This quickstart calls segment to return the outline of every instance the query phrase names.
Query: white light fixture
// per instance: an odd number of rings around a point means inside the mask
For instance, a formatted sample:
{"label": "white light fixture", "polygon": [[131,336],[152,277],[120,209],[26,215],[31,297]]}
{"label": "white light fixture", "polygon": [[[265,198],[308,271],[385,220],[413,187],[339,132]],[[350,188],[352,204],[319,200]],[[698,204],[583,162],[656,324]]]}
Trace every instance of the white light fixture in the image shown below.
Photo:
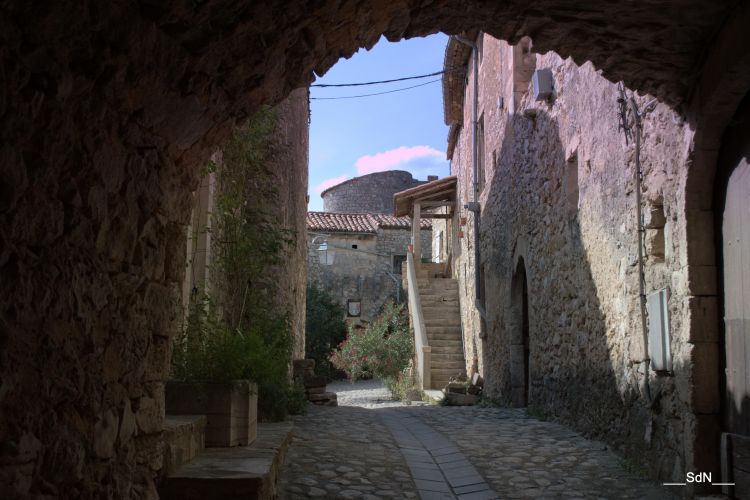
{"label": "white light fixture", "polygon": [[321,265],[331,265],[334,263],[335,255],[335,251],[332,246],[329,249],[328,243],[325,241],[319,245],[317,250],[318,250],[319,261]]}

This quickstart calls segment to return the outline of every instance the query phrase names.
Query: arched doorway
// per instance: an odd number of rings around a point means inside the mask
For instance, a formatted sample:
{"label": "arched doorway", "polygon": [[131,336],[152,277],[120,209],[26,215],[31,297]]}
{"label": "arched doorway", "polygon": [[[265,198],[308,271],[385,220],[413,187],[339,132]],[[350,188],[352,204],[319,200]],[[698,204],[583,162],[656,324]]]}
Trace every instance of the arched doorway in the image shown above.
{"label": "arched doorway", "polygon": [[512,405],[516,407],[527,407],[530,397],[530,349],[528,287],[525,265],[523,258],[519,258],[514,273],[511,286],[511,302],[512,324],[513,329],[510,348],[511,364]]}
{"label": "arched doorway", "polygon": [[750,445],[750,354],[750,93],[740,105],[723,138],[716,181],[715,211],[716,221],[721,230],[716,236],[720,239],[718,256],[722,268],[723,335],[724,355],[722,417],[722,458],[724,478],[729,482],[735,482],[734,496],[744,498],[750,494],[750,462],[740,450]]}

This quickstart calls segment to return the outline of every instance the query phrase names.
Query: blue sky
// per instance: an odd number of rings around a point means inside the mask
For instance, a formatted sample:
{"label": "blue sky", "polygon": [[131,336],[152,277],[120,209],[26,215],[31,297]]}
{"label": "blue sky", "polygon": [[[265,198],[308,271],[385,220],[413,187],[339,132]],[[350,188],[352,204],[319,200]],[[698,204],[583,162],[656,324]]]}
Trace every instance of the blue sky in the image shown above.
{"label": "blue sky", "polygon": [[[328,100],[311,100],[309,210],[322,210],[321,190],[352,177],[376,171],[397,169],[410,171],[416,178],[424,180],[427,175],[448,176],[449,168],[445,153],[448,130],[443,119],[441,84],[436,82],[416,88],[390,94],[352,99]],[[383,80],[425,74],[442,70],[446,35],[438,34],[423,38],[416,38],[391,44],[383,38],[369,51],[362,49],[348,60],[342,59],[315,83],[333,84]],[[357,95],[393,90],[416,85],[441,78],[437,77],[369,86],[337,88],[311,88],[311,97],[333,97]]]}

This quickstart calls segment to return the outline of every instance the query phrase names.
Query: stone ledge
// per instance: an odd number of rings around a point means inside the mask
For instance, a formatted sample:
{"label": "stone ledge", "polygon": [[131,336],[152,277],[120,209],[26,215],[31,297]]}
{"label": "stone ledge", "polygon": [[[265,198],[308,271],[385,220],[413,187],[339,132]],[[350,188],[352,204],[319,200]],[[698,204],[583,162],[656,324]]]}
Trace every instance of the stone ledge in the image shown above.
{"label": "stone ledge", "polygon": [[164,422],[163,440],[165,444],[164,453],[164,464],[161,473],[167,476],[175,472],[178,468],[194,459],[197,454],[205,447],[205,430],[207,419],[204,415],[167,415]]}
{"label": "stone ledge", "polygon": [[159,491],[161,499],[199,499],[271,499],[278,495],[278,479],[283,462],[292,437],[292,424],[288,422],[258,425],[258,437],[251,446],[242,447],[206,449],[190,463],[182,466],[165,480]]}

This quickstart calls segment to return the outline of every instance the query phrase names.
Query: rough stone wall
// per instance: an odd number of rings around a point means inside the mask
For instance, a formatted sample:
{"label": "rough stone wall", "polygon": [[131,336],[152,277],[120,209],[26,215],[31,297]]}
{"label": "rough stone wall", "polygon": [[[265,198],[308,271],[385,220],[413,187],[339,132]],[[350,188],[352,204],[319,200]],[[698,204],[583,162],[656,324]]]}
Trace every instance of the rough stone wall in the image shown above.
{"label": "rough stone wall", "polygon": [[[310,282],[328,291],[346,308],[348,300],[361,300],[361,317],[349,319],[355,322],[363,321],[368,322],[374,319],[388,298],[396,299],[401,281],[400,276],[395,275],[396,281],[387,274],[393,274],[393,255],[406,255],[407,246],[411,239],[411,229],[400,230],[378,229],[376,234],[366,235],[358,235],[350,233],[332,233],[326,238],[329,247],[335,247],[335,259],[333,265],[320,265],[319,252],[311,243],[313,235],[308,236],[308,278]],[[429,255],[431,231],[422,229],[421,235],[424,252]],[[352,245],[357,245],[357,250],[352,249]],[[401,292],[401,300],[406,299]]]}
{"label": "rough stone wall", "polygon": [[332,187],[321,193],[324,203],[324,211],[340,213],[376,213],[393,214],[394,209],[393,202],[393,194],[420,185],[426,182],[414,179],[410,173],[405,171],[392,170],[374,173],[354,178]]}
{"label": "rough stone wall", "polygon": [[[617,88],[588,64],[580,66],[551,52],[536,58],[536,68],[551,68],[555,82],[555,96],[551,102],[534,101],[527,85],[513,107],[513,50],[508,44],[485,35],[480,75],[479,112],[484,124],[485,184],[481,194],[481,262],[488,315],[483,325],[474,307],[473,214],[461,211],[468,219],[453,268],[460,283],[468,368],[476,356],[489,391],[508,403],[523,383],[518,358],[521,328],[514,277],[520,258],[524,262],[528,285],[530,353],[530,405],[587,433],[604,438],[662,478],[684,481],[684,473],[695,466],[696,412],[715,418],[718,411],[718,382],[713,394],[695,395],[693,388],[693,350],[716,349],[716,344],[697,342],[689,327],[689,314],[712,306],[689,294],[686,279],[685,201],[681,195],[690,158],[692,132],[672,110],[660,104],[646,117],[642,152],[644,204],[647,222],[662,229],[647,229],[646,293],[668,286],[674,375],[649,373],[651,393],[656,399],[653,409],[647,410],[642,392],[644,371],[637,275],[637,232],[634,186],[634,143],[626,144],[617,122]],[[452,161],[452,173],[459,176],[460,207],[470,198],[472,75],[471,69],[464,104],[464,123]],[[642,108],[650,95],[636,98]],[[503,97],[505,106],[498,107],[498,97]]]}
{"label": "rough stone wall", "polygon": [[[675,108],[688,104],[686,113],[700,135],[686,191],[688,240],[698,246],[707,239],[699,228],[703,216],[711,211],[714,162],[723,129],[748,86],[748,5],[735,2],[645,2],[636,9],[630,2],[589,0],[575,5],[558,0],[487,2],[424,1],[347,3],[341,5],[210,0],[167,7],[154,3],[118,4],[87,1],[58,3],[10,2],[0,6],[0,274],[0,443],[0,487],[19,496],[42,495],[65,497],[136,497],[153,495],[153,464],[161,464],[158,442],[162,380],[169,365],[169,338],[175,329],[173,316],[184,271],[185,237],[182,231],[190,216],[191,194],[198,186],[200,167],[236,124],[263,103],[276,103],[293,89],[303,85],[361,47],[372,47],[383,33],[392,40],[443,31],[452,33],[479,28],[510,41],[533,32],[536,49],[574,56],[579,63],[589,58],[612,80],[622,79],[632,88],[652,92]],[[689,287],[695,294],[713,295],[698,282],[714,277],[710,252],[687,252]]]}
{"label": "rough stone wall", "polygon": [[293,359],[303,359],[305,351],[305,317],[307,262],[307,231],[306,227],[309,139],[309,102],[307,89],[294,90],[284,101],[275,106],[278,137],[282,153],[278,159],[274,168],[279,194],[279,209],[282,226],[289,230],[293,243],[287,247],[283,265],[274,271],[276,277],[277,289],[273,291],[277,307],[287,309],[291,314],[291,327],[294,340]]}

